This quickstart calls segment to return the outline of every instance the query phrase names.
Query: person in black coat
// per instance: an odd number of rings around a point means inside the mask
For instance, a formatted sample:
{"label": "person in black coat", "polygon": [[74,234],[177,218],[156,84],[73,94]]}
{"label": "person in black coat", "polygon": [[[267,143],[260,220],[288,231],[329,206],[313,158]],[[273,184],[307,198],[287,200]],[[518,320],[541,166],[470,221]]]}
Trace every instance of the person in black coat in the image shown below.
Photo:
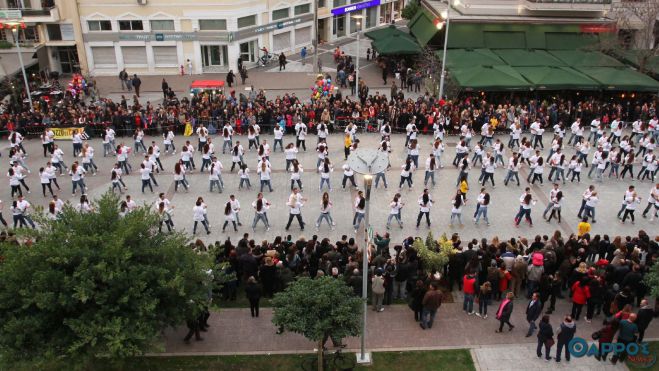
{"label": "person in black coat", "polygon": [[417,280],[414,288],[411,294],[410,308],[414,311],[414,317],[417,322],[421,321],[422,315],[422,311],[423,307],[422,302],[426,292],[426,287],[422,280]]}
{"label": "person in black coat", "polygon": [[498,333],[502,333],[503,325],[506,324],[509,326],[509,331],[512,331],[515,326],[510,323],[510,319],[513,309],[513,303],[514,295],[512,292],[508,292],[505,299],[501,303],[497,311],[496,318],[500,321],[500,325],[498,330],[495,331]]}
{"label": "person in black coat", "polygon": [[259,317],[259,302],[262,295],[262,291],[261,286],[257,284],[256,279],[252,276],[250,276],[245,287],[245,292],[250,304],[251,317]]}
{"label": "person in black coat", "polygon": [[544,345],[545,351],[545,360],[548,361],[551,359],[550,354],[551,347],[553,346],[553,330],[549,322],[549,315],[544,315],[541,320],[539,324],[539,331],[537,337],[538,340],[536,353],[537,353],[538,358],[542,358],[542,348]]}
{"label": "person in black coat", "polygon": [[651,308],[647,299],[643,299],[640,304],[640,308],[637,313],[637,317],[636,324],[638,328],[639,332],[638,341],[639,343],[643,341],[645,331],[654,317],[654,310]]}
{"label": "person in black coat", "polygon": [[525,337],[531,337],[536,327],[535,321],[539,318],[542,310],[542,305],[539,298],[539,292],[534,292],[532,297],[527,306],[526,311],[526,319],[529,324],[529,329]]}
{"label": "person in black coat", "polygon": [[263,286],[264,296],[269,297],[273,297],[275,285],[276,281],[277,269],[271,257],[266,257],[264,265],[261,265],[259,269],[259,274],[260,280]]}
{"label": "person in black coat", "polygon": [[557,341],[556,362],[560,362],[563,347],[565,347],[565,358],[569,363],[570,359],[570,354],[568,346],[569,343],[573,338],[576,332],[576,325],[571,316],[567,315],[564,319],[560,326],[558,330],[557,337]]}
{"label": "person in black coat", "polygon": [[230,70],[227,74],[226,78],[226,82],[229,87],[232,87],[232,85],[235,79],[235,75],[233,72],[233,70]]}

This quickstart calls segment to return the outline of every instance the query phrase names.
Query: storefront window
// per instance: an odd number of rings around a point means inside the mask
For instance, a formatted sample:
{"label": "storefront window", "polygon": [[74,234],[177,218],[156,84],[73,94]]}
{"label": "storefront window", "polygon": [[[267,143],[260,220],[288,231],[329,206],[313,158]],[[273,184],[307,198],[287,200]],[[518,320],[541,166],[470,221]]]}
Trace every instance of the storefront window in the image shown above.
{"label": "storefront window", "polygon": [[346,35],[346,27],[345,20],[346,16],[344,15],[340,15],[342,16],[334,17],[334,23],[333,34],[337,36],[338,37],[342,37]]}
{"label": "storefront window", "polygon": [[334,0],[333,2],[334,6],[332,7],[336,8],[341,6],[346,5],[346,0]]}
{"label": "storefront window", "polygon": [[250,62],[256,62],[258,55],[258,44],[257,40],[253,40],[248,42],[242,43],[240,45],[240,55],[243,61]]}
{"label": "storefront window", "polygon": [[202,45],[202,57],[203,67],[225,66],[228,65],[228,60],[227,45]]}
{"label": "storefront window", "polygon": [[[351,33],[355,33],[362,30],[363,28],[364,23],[365,19],[363,17],[363,12],[352,12],[354,13],[350,13],[350,31]],[[362,16],[362,18],[355,18],[355,16]]]}
{"label": "storefront window", "polygon": [[372,7],[367,9],[366,10],[366,28],[371,28],[376,26],[377,24],[377,7]]}

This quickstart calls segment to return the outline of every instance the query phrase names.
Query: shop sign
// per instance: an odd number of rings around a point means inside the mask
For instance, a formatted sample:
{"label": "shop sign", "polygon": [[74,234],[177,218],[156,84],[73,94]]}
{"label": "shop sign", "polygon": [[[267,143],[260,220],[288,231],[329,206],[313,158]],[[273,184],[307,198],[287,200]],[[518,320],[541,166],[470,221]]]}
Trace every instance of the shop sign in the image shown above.
{"label": "shop sign", "polygon": [[5,20],[17,20],[22,18],[22,14],[21,10],[5,9],[4,10],[0,10],[0,19]]}
{"label": "shop sign", "polygon": [[382,3],[382,0],[371,0],[368,1],[352,4],[332,9],[331,12],[334,16],[338,16],[357,11],[373,7],[378,6]]}
{"label": "shop sign", "polygon": [[231,40],[238,40],[260,34],[266,33],[275,30],[283,29],[289,27],[302,23],[313,20],[313,14],[307,14],[299,17],[284,20],[270,23],[250,28],[242,29],[231,33],[230,36]]}
{"label": "shop sign", "polygon": [[124,41],[190,41],[199,39],[197,33],[183,33],[169,34],[157,33],[155,34],[119,34],[119,40]]}

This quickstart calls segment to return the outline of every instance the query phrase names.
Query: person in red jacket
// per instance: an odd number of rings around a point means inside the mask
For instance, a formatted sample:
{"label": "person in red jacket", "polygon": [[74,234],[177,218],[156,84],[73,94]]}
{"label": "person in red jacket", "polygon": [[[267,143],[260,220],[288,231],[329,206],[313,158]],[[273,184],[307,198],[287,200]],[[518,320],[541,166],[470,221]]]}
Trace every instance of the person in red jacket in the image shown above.
{"label": "person in red jacket", "polygon": [[574,283],[571,288],[572,292],[572,299],[573,303],[572,310],[572,318],[576,321],[578,321],[583,306],[587,301],[590,297],[590,290],[588,284],[588,278],[584,277],[579,281]]}
{"label": "person in red jacket", "polygon": [[463,278],[463,294],[464,292],[463,310],[469,315],[474,314],[473,308],[474,302],[474,298],[476,291],[476,279],[474,274],[470,270]]}

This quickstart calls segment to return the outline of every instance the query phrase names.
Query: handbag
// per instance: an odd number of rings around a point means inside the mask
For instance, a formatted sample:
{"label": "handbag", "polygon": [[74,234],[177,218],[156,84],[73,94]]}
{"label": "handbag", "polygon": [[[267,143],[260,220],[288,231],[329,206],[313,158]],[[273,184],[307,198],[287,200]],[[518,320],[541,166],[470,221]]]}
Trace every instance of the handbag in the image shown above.
{"label": "handbag", "polygon": [[591,337],[593,340],[597,340],[601,338],[601,331],[596,331],[592,333]]}
{"label": "handbag", "polygon": [[545,340],[545,346],[549,348],[551,348],[555,343],[554,339],[552,338],[547,338],[549,339]]}

